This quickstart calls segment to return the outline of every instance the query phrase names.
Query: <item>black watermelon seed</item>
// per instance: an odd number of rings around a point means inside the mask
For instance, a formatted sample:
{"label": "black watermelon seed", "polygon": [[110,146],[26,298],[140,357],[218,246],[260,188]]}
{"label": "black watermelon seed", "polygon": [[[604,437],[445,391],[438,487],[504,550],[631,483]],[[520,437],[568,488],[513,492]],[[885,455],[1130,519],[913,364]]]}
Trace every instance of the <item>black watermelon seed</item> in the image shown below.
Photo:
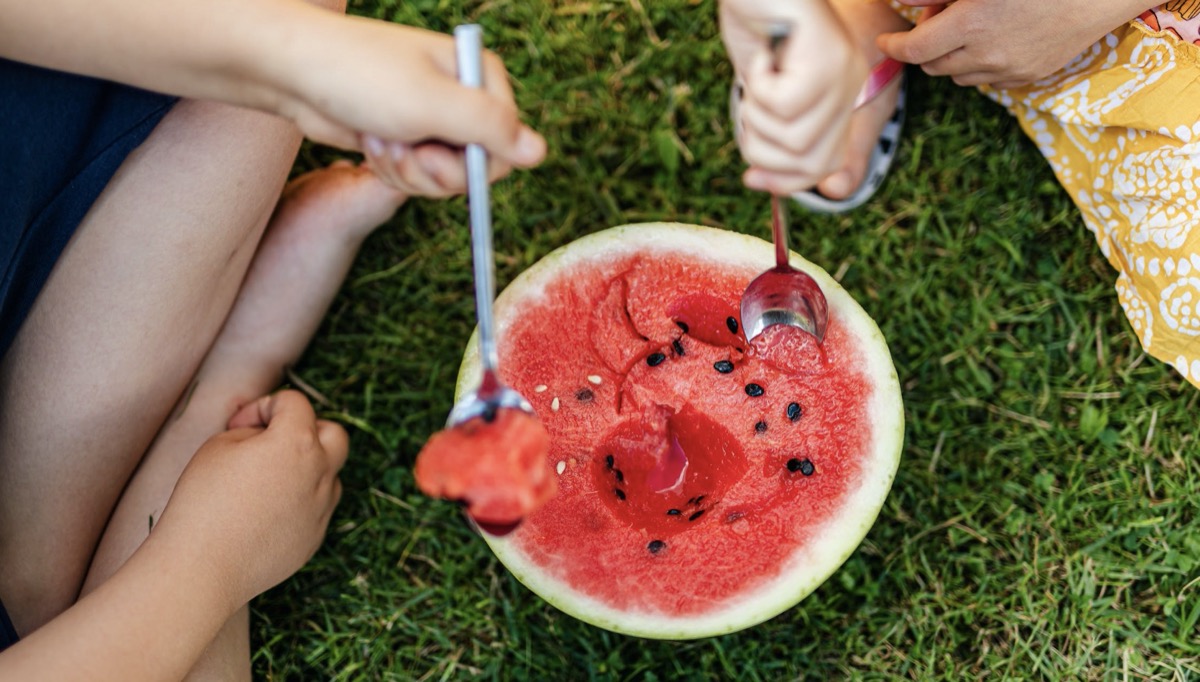
{"label": "black watermelon seed", "polygon": [[676,324],[681,330],[685,334],[689,332],[689,328],[688,324],[682,321],[675,321]]}
{"label": "black watermelon seed", "polygon": [[656,554],[663,550],[666,546],[666,543],[660,540],[652,540],[647,546],[647,548],[651,553]]}
{"label": "black watermelon seed", "polygon": [[665,354],[659,353],[653,353],[647,357],[647,364],[652,367],[656,366],[662,363],[666,358]]}
{"label": "black watermelon seed", "polygon": [[486,405],[482,414],[482,418],[486,424],[494,422],[497,417],[498,407],[493,404]]}
{"label": "black watermelon seed", "polygon": [[619,488],[615,488],[614,491],[617,498],[622,501],[626,499],[626,495],[624,491]]}
{"label": "black watermelon seed", "polygon": [[738,321],[733,317],[731,316],[726,319],[726,324],[732,334],[738,334]]}
{"label": "black watermelon seed", "polygon": [[755,383],[751,383],[746,385],[745,390],[746,394],[752,397],[759,397],[763,395],[765,391],[762,386]]}
{"label": "black watermelon seed", "polygon": [[694,521],[704,514],[705,510],[702,509],[695,512],[688,517],[688,521]]}
{"label": "black watermelon seed", "polygon": [[696,497],[695,497],[693,501],[693,504],[699,505],[706,497],[706,495],[700,495]]}
{"label": "black watermelon seed", "polygon": [[685,351],[680,339],[675,339],[672,344],[674,350],[677,355],[681,356],[685,355]]}
{"label": "black watermelon seed", "polygon": [[787,406],[786,411],[787,416],[790,421],[797,421],[802,414],[802,410],[799,404],[794,401]]}
{"label": "black watermelon seed", "polygon": [[755,429],[756,433],[762,433],[766,432],[768,427],[766,421],[758,421],[755,425]]}
{"label": "black watermelon seed", "polygon": [[812,476],[815,472],[815,465],[807,458],[801,460],[796,458],[792,458],[787,461],[786,465],[789,471],[793,473],[798,472],[805,476]]}
{"label": "black watermelon seed", "polygon": [[614,472],[616,479],[619,483],[623,483],[624,479],[623,472],[617,468]]}
{"label": "black watermelon seed", "polygon": [[734,370],[734,366],[732,362],[727,360],[716,361],[713,366],[719,373],[726,374],[730,373]]}
{"label": "black watermelon seed", "polygon": [[606,468],[610,470],[613,469],[615,460],[613,454],[608,454],[605,458]]}
{"label": "black watermelon seed", "polygon": [[582,402],[591,402],[594,398],[594,392],[590,389],[585,387],[578,390],[575,394],[576,399]]}
{"label": "black watermelon seed", "polygon": [[667,511],[667,515],[672,516],[677,516],[681,514],[681,510],[672,508]]}
{"label": "black watermelon seed", "polygon": [[726,522],[732,523],[744,517],[744,512],[730,512],[726,517]]}

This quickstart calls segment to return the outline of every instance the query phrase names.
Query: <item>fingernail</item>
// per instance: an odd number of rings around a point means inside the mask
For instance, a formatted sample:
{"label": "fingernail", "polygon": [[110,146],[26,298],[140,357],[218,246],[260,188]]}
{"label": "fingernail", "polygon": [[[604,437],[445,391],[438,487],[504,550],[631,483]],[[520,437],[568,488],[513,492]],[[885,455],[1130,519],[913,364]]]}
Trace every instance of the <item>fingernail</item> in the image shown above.
{"label": "fingernail", "polygon": [[389,144],[390,155],[393,161],[397,163],[401,162],[407,153],[406,145],[398,142],[393,142]]}
{"label": "fingernail", "polygon": [[385,149],[385,145],[383,141],[377,137],[370,135],[365,135],[363,138],[364,144],[368,153],[373,156],[383,156]]}

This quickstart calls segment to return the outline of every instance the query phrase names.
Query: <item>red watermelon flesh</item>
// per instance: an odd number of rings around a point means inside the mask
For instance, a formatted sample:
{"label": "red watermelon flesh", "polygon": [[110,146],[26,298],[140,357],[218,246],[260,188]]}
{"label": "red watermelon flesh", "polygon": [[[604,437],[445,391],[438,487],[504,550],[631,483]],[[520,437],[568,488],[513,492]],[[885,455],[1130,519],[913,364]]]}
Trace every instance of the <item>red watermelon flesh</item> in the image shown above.
{"label": "red watermelon flesh", "polygon": [[[893,474],[902,430],[896,434],[898,387],[883,345],[888,376],[880,377],[878,330],[867,347],[861,338],[865,315],[838,287],[823,346],[803,331],[774,326],[750,344],[742,332],[738,311],[741,293],[758,271],[746,258],[673,250],[648,237],[653,249],[617,246],[547,264],[530,282],[515,282],[501,298],[501,366],[505,381],[529,398],[550,436],[549,462],[560,491],[507,538],[487,541],[516,576],[556,605],[581,618],[618,631],[654,637],[680,638],[734,630],[778,613],[812,589],[851,552],[872,521]],[[871,407],[882,383],[896,403],[889,406],[886,471],[865,471],[877,447],[878,416]],[[873,497],[864,508],[847,518],[847,502],[868,487]],[[634,229],[707,230],[682,226],[636,226],[621,234],[636,242]],[[821,273],[827,293],[838,286]],[[834,546],[837,557],[815,555]],[[858,313],[842,317],[848,305]]]}
{"label": "red watermelon flesh", "polygon": [[[786,357],[784,369],[759,357],[764,343],[748,344],[737,323],[739,297],[748,282],[745,272],[692,268],[683,258],[628,258],[556,282],[546,291],[544,308],[530,312],[508,329],[501,366],[509,369],[507,381],[532,400],[551,437],[550,463],[566,462],[558,492],[514,540],[543,568],[560,571],[565,582],[614,608],[651,608],[687,616],[753,587],[755,579],[776,574],[828,512],[824,500],[840,498],[859,470],[854,454],[863,449],[868,430],[863,398],[871,385],[856,371],[794,373],[785,371],[795,364],[821,368],[820,346],[795,342],[789,336],[811,336],[793,329],[770,334],[801,347],[804,357]],[[823,346],[829,363],[854,366],[844,331],[833,319]],[[659,491],[648,480],[658,466],[677,470],[669,455],[677,448],[687,460],[680,485]],[[603,322],[588,325],[565,323],[548,332],[544,323],[594,309]],[[645,575],[620,568],[653,561]],[[601,307],[588,300],[590,292],[604,292]],[[734,370],[724,374],[713,366],[730,361]],[[791,404],[799,405],[798,419],[788,417]]]}

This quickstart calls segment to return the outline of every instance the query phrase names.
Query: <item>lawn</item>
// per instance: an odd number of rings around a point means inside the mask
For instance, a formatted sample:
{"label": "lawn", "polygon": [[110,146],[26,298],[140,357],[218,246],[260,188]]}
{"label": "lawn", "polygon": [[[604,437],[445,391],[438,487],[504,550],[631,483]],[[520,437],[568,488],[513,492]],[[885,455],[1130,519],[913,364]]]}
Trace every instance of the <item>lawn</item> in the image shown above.
{"label": "lawn", "polygon": [[[607,633],[554,610],[513,579],[465,524],[456,506],[420,496],[411,477],[415,454],[448,413],[459,359],[474,323],[465,201],[413,201],[371,238],[295,376],[324,396],[323,415],[344,423],[352,434],[352,457],[343,474],[345,493],[326,542],[308,567],[252,605],[256,678],[298,680],[1023,679],[1200,679],[1200,447],[1196,433],[1200,392],[1142,352],[1115,298],[1112,271],[1044,162],[1005,112],[975,92],[913,74],[910,115],[894,172],[872,203],[846,216],[794,216],[793,248],[832,272],[878,322],[888,340],[905,394],[906,443],[894,488],[866,541],[834,576],[798,607],[743,633],[691,642],[654,642]],[[513,74],[520,107],[551,144],[542,167],[513,175],[493,188],[499,286],[560,244],[612,225],[653,220],[693,222],[767,237],[767,198],[740,186],[741,160],[731,137],[726,105],[731,71],[718,36],[714,0],[498,0],[481,4],[441,0],[352,0],[350,12],[440,30],[477,20]],[[326,148],[306,147],[296,170],[315,167],[337,156]]]}

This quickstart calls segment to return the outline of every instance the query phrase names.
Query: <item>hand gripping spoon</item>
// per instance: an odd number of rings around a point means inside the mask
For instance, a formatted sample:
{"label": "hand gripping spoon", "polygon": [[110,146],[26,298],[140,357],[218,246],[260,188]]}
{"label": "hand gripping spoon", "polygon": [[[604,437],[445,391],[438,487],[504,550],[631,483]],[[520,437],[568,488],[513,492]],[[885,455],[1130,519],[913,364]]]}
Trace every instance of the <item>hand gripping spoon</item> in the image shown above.
{"label": "hand gripping spoon", "polygon": [[[770,326],[780,324],[796,327],[813,335],[819,343],[823,342],[828,319],[827,300],[813,277],[789,265],[789,256],[786,214],[780,196],[771,194],[773,240],[775,247],[776,265],[760,275],[749,284],[742,297],[740,309],[742,323],[747,339],[752,340]],[[780,22],[767,27],[773,59],[773,70],[779,71],[778,61],[780,49],[790,33],[790,25]]]}
{"label": "hand gripping spoon", "polygon": [[[502,383],[498,374],[498,357],[494,336],[493,299],[495,295],[493,246],[486,150],[479,144],[467,144],[465,150],[477,320],[479,349],[483,371],[480,386],[455,404],[448,417],[447,426],[452,427],[481,416],[487,421],[492,421],[500,408],[515,408],[533,414],[532,406],[520,393]],[[469,87],[482,88],[482,31],[479,25],[463,25],[455,29],[456,52],[460,82]]]}

